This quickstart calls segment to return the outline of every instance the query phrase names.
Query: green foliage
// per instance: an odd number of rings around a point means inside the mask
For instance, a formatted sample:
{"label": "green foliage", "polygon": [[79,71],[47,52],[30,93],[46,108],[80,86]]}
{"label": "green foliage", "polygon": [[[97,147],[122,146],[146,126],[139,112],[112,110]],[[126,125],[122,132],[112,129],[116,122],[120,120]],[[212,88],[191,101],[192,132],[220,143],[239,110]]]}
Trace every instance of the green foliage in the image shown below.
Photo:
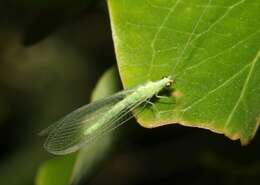
{"label": "green foliage", "polygon": [[69,184],[71,170],[73,169],[73,165],[75,161],[75,154],[71,154],[73,155],[68,155],[49,160],[44,163],[43,163],[38,172],[36,179],[36,184],[39,185],[57,185],[57,184],[61,185],[65,185]]}
{"label": "green foliage", "polygon": [[247,144],[255,134],[260,122],[260,82],[260,34],[259,30],[260,24],[259,18],[260,14],[259,8],[260,4],[259,0],[173,0],[109,0],[109,7],[114,41],[120,73],[125,87],[131,87],[149,80],[156,80],[171,74],[176,80],[176,84],[169,100],[159,100],[156,104],[159,111],[155,115],[150,109],[138,117],[140,124],[145,127],[155,127],[166,124],[177,123],[188,126],[206,128],[218,133],[222,133],[232,139],[240,139],[242,144]]}

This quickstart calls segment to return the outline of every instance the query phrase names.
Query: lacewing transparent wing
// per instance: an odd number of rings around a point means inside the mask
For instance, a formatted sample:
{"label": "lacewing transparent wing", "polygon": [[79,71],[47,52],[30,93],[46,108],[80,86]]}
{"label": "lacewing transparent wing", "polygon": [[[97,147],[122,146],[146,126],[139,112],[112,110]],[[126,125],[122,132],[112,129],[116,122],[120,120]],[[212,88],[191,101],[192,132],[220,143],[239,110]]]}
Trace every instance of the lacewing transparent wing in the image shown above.
{"label": "lacewing transparent wing", "polygon": [[157,81],[152,82],[150,81],[131,90],[122,91],[111,96],[92,103],[88,105],[82,107],[74,111],[66,116],[65,117],[41,132],[40,135],[48,135],[46,141],[44,145],[45,149],[51,153],[56,154],[67,154],[75,151],[79,149],[85,145],[85,144],[99,136],[112,130],[117,127],[123,123],[131,117],[127,117],[131,111],[138,107],[142,104],[161,91],[164,87],[168,87],[174,82],[170,76]]}
{"label": "lacewing transparent wing", "polygon": [[43,147],[49,152],[55,154],[61,155],[70,153],[76,151],[92,140],[101,135],[112,130],[120,125],[130,118],[127,114],[147,100],[134,102],[123,110],[115,114],[111,119],[106,121],[106,124],[96,125],[98,120],[109,110],[116,104],[121,101],[127,96],[131,94],[135,90],[125,90],[109,97],[97,101],[81,107],[66,116],[57,122],[40,132],[40,135],[48,135]]}

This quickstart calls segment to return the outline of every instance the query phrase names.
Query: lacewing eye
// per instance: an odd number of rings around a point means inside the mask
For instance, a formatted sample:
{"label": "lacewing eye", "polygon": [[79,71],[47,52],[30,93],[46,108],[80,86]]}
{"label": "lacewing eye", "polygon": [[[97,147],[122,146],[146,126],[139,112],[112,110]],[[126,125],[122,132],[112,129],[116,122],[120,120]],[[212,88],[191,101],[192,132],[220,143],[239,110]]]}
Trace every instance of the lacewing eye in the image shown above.
{"label": "lacewing eye", "polygon": [[173,82],[174,83],[176,82],[173,80],[169,80],[165,85],[168,89],[171,85],[172,87]]}
{"label": "lacewing eye", "polygon": [[168,87],[170,87],[172,84],[172,82],[167,82],[165,86]]}

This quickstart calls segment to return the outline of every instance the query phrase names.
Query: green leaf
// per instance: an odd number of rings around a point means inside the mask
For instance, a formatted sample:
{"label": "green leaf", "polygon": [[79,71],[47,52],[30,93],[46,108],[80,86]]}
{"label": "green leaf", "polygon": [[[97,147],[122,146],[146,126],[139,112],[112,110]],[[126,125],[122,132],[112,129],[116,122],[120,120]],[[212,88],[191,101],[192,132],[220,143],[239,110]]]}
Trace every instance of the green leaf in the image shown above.
{"label": "green leaf", "polygon": [[[116,132],[112,132],[103,135],[101,139],[97,139],[86,147],[82,149],[78,152],[77,158],[72,174],[71,180],[74,184],[78,184],[82,179],[88,181],[90,180],[92,176],[98,169],[102,165],[102,161],[106,159],[109,155],[114,142],[113,142],[116,137]],[[116,71],[114,67],[106,71],[102,76],[98,82],[92,94],[91,100],[94,101],[102,98],[112,94],[119,90],[119,79],[117,75],[116,76]]]}
{"label": "green leaf", "polygon": [[76,155],[74,154],[70,155],[64,156],[61,157],[57,157],[56,159],[49,160],[44,163],[43,163],[38,172],[36,179],[36,184],[39,185],[57,185],[57,184],[61,185],[65,185],[69,184],[70,177],[71,171],[73,168],[73,167],[75,160]]}
{"label": "green leaf", "polygon": [[260,121],[260,42],[260,0],[142,0],[108,0],[114,41],[119,69],[123,83],[126,88],[138,85],[149,80],[158,80],[164,76],[171,75],[176,78],[174,90],[168,100],[159,100],[156,104],[159,111],[156,116],[151,110],[147,110],[137,118],[143,127],[155,127],[172,123],[179,123],[183,125],[209,129],[214,132],[221,133],[232,139],[240,139],[242,144],[246,144],[254,137]]}
{"label": "green leaf", "polygon": [[[84,148],[78,152],[67,156],[62,156],[56,157],[43,163],[39,170],[37,174],[36,181],[36,185],[61,185],[78,184],[82,180],[88,181],[96,172],[102,163],[102,162],[109,154],[114,140],[116,136],[115,133],[117,132],[111,132],[111,133],[103,135],[102,139],[98,139],[90,143]],[[117,77],[115,68],[111,68],[106,71],[100,79],[95,88],[92,95],[92,99],[93,101],[115,93],[119,88],[119,78]]]}
{"label": "green leaf", "polygon": [[120,82],[119,78],[117,74],[116,68],[115,67],[111,67],[104,73],[97,83],[97,84],[94,90],[93,91],[91,98],[92,101],[94,101],[105,97],[111,95],[120,90],[119,82]]}

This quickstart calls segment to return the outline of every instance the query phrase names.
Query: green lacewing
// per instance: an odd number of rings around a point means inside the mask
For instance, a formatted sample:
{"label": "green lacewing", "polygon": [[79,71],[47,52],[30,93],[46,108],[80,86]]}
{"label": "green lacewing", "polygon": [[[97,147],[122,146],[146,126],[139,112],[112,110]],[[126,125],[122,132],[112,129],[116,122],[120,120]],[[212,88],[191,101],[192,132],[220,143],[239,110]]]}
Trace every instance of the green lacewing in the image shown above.
{"label": "green lacewing", "polygon": [[47,128],[42,131],[39,135],[47,135],[47,138],[44,144],[44,148],[49,152],[53,154],[60,155],[68,154],[76,151],[83,147],[90,141],[116,128],[132,117],[127,116],[131,112],[143,104],[148,103],[152,104],[149,100],[165,88],[170,87],[174,82],[169,75],[157,81],[149,81],[134,88],[121,91],[113,95],[88,104],[77,109]]}

